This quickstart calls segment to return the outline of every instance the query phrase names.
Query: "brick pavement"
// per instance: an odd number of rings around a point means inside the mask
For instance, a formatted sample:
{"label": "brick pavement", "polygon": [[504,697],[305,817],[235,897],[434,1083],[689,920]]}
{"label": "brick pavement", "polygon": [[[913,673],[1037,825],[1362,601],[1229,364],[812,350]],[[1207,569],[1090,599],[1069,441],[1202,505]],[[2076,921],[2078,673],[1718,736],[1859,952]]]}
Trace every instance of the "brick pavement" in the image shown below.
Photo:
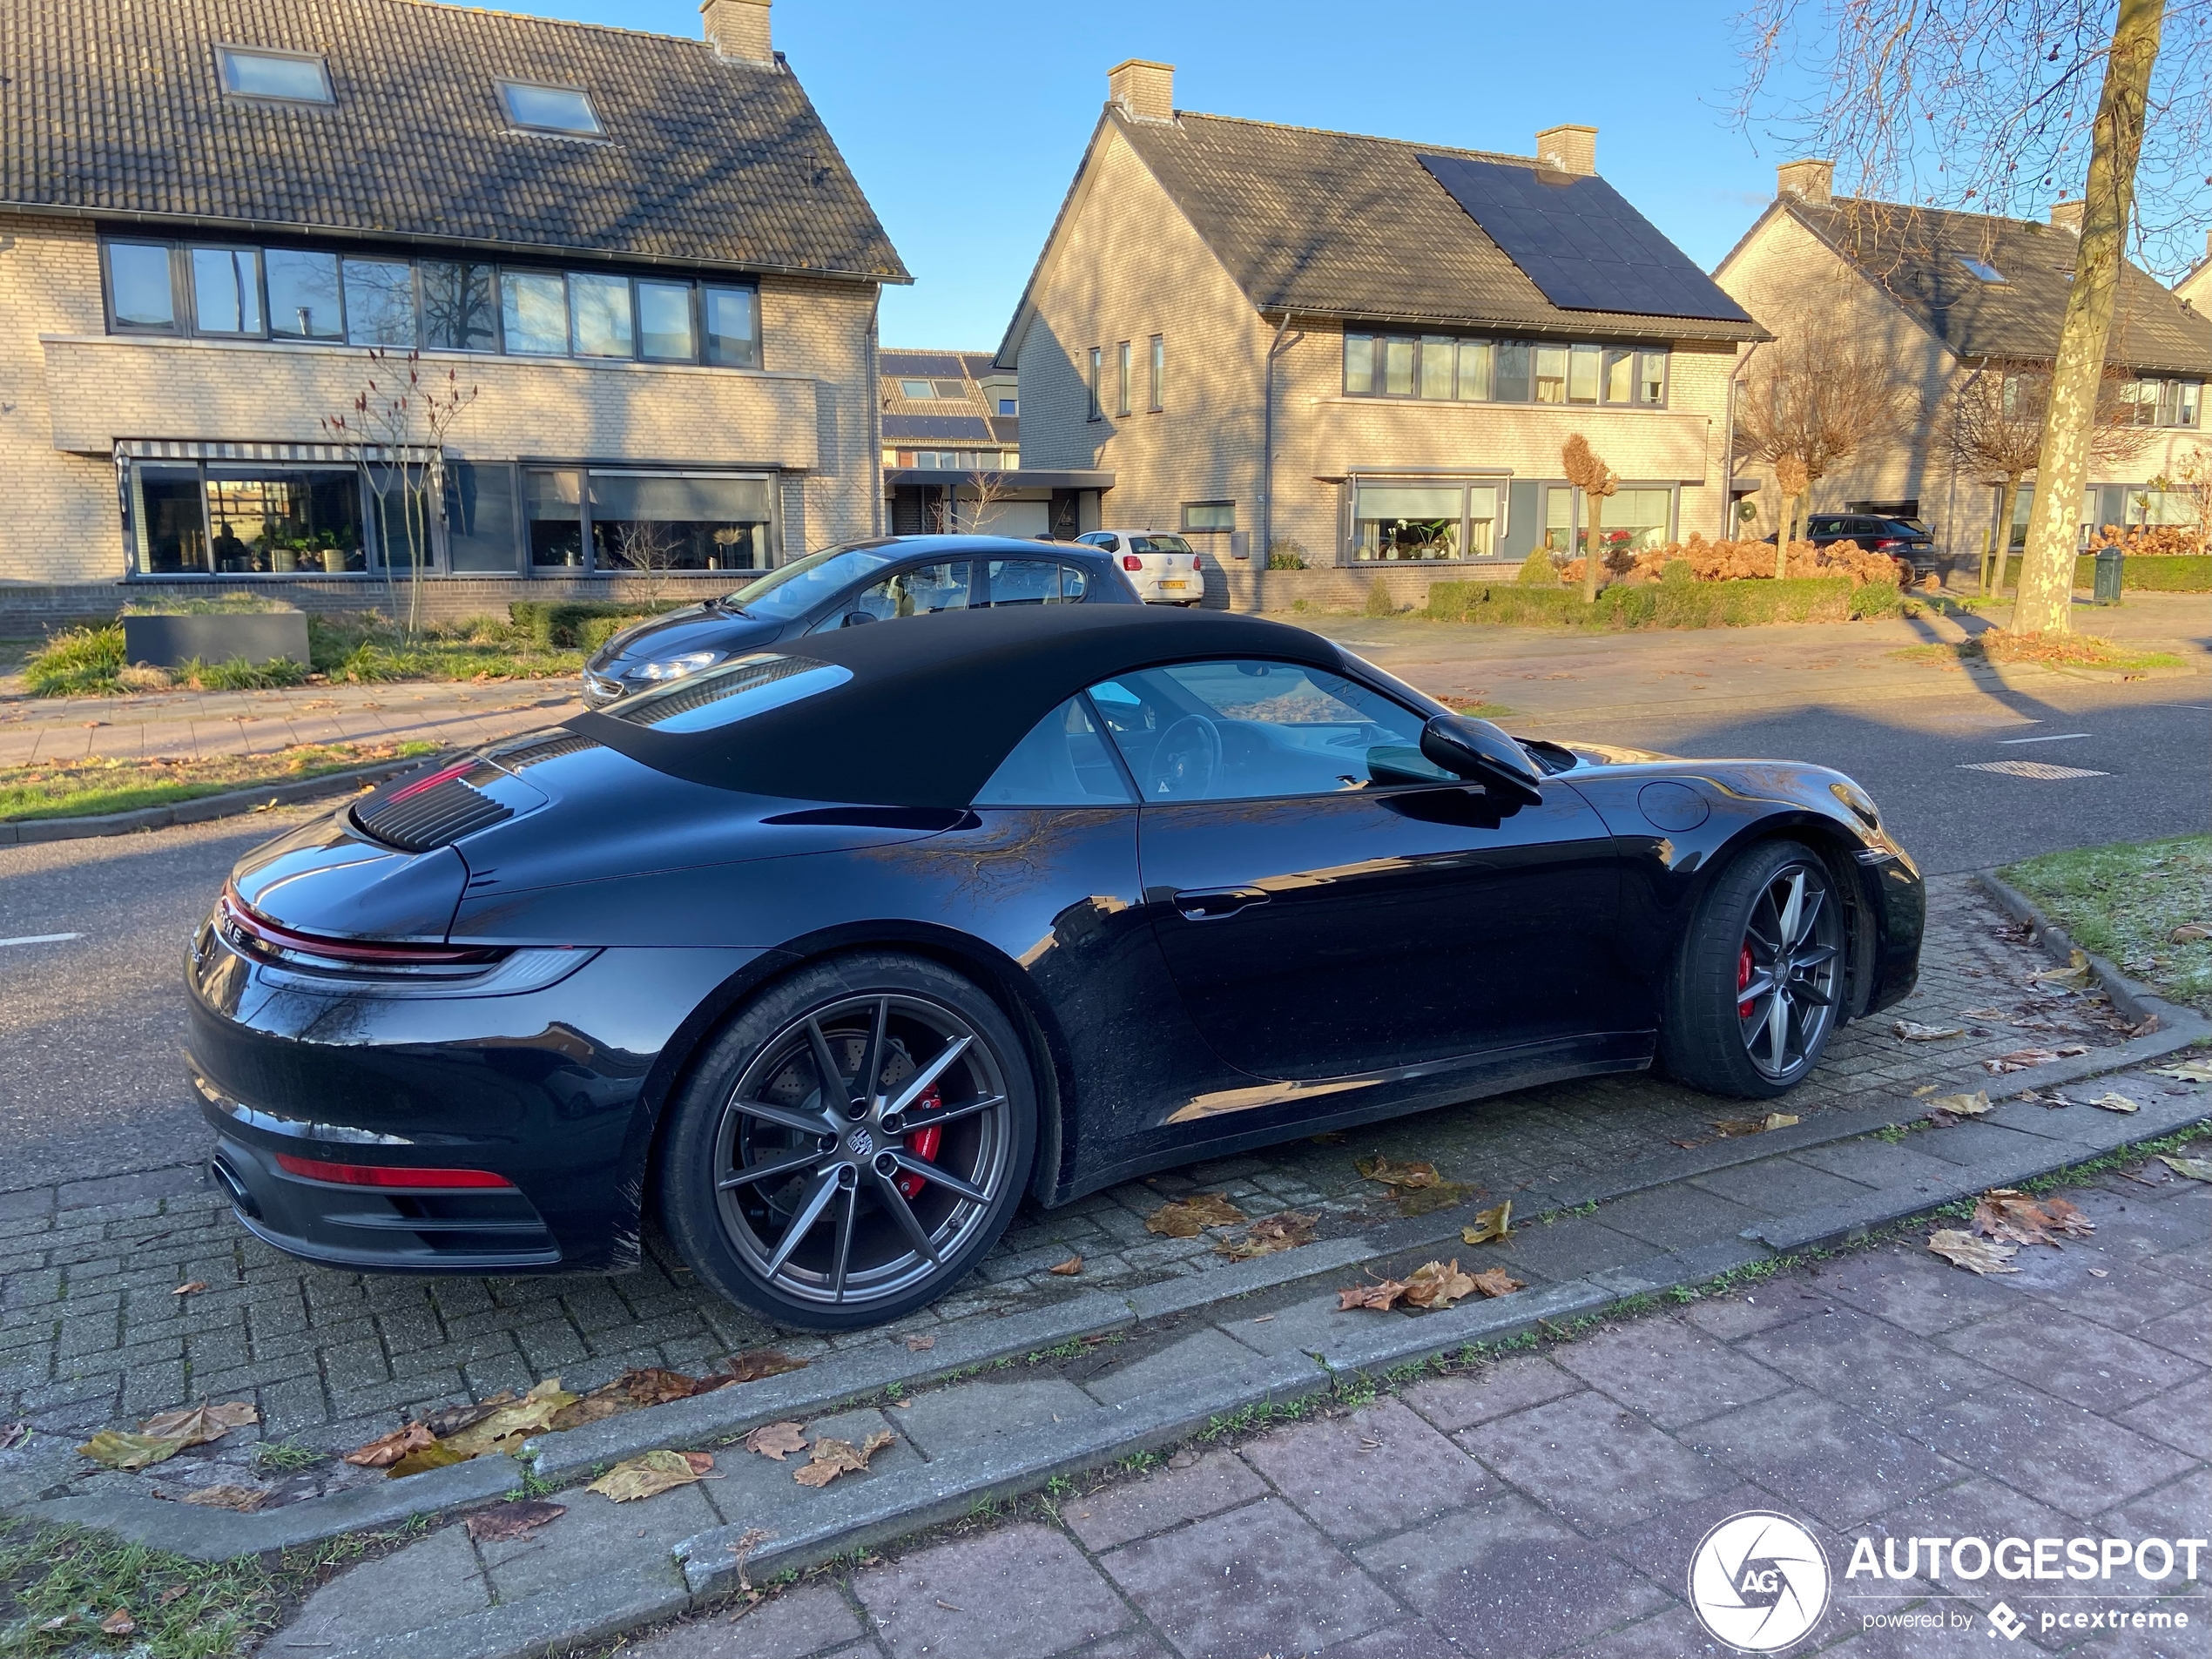
{"label": "brick pavement", "polygon": [[[272,1434],[347,1447],[394,1426],[408,1413],[560,1375],[570,1387],[591,1387],[633,1365],[694,1368],[732,1351],[772,1342],[800,1357],[880,1339],[872,1332],[830,1340],[779,1332],[691,1285],[687,1272],[652,1259],[632,1275],[482,1278],[357,1275],[305,1265],[252,1239],[190,1171],[0,1194],[0,1420],[19,1416],[56,1434],[87,1430],[205,1397],[254,1399]],[[1713,1139],[1715,1120],[1743,1109],[1646,1076],[1561,1084],[1366,1128],[1325,1145],[1306,1141],[1115,1188],[1050,1213],[1027,1212],[969,1283],[908,1322],[917,1332],[1016,1312],[1088,1290],[1123,1290],[1225,1267],[1210,1239],[1157,1238],[1143,1224],[1165,1197],[1201,1187],[1224,1192],[1254,1216],[1296,1207],[1319,1213],[1323,1238],[1363,1232],[1395,1217],[1380,1189],[1358,1177],[1355,1163],[1373,1155],[1423,1159],[1495,1198],[1615,1169]],[[1934,1044],[1899,1042],[1886,1015],[1841,1033],[1821,1071],[1785,1103],[1805,1119],[1885,1103],[1909,1117],[1916,1089],[1977,1087],[1980,1057],[2064,1034],[1967,1017],[1966,1009],[1998,1007],[2109,1043],[2114,1033],[2083,1017],[2090,999],[2033,996],[2022,981],[2047,964],[1964,881],[1938,883],[1920,989],[1896,1013],[1930,1023],[1962,1024],[1975,1035]],[[1725,1174],[1710,1178],[1693,1200],[1721,1219],[1756,1217],[1730,1197]],[[1077,1253],[1085,1259],[1080,1280],[1054,1278],[1045,1269]],[[1825,1175],[1808,1167],[1803,1203],[1824,1202]],[[194,1279],[211,1288],[184,1298],[171,1291]]]}
{"label": "brick pavement", "polygon": [[[2001,1598],[2029,1625],[2021,1651],[2168,1659],[2212,1653],[2212,1608],[2199,1576],[2048,1582],[1922,1571],[1904,1580],[1844,1576],[1858,1537],[1904,1552],[1909,1537],[2204,1537],[2212,1507],[2212,1190],[2150,1164],[2067,1193],[2097,1224],[2094,1238],[2021,1251],[2017,1277],[1974,1278],[1905,1238],[1474,1366],[1216,1449],[1183,1452],[1150,1473],[1029,1503],[1005,1524],[971,1523],[886,1560],[818,1573],[749,1608],[717,1609],[621,1646],[633,1659],[922,1659],[922,1656],[1198,1659],[1317,1654],[1336,1658],[1682,1659],[1725,1651],[1698,1626],[1684,1595],[1690,1554],[1710,1527],[1745,1509],[1779,1510],[1815,1534],[1835,1579],[1829,1612],[1794,1651],[1885,1657],[1990,1654],[1994,1631],[1985,1615]],[[2043,1616],[2092,1609],[2187,1619],[2187,1628],[2084,1635],[2041,1629]],[[369,1567],[349,1575],[267,1649],[306,1636],[316,1615],[401,1588]],[[1933,1613],[1957,1619],[1940,1633],[1869,1626],[1869,1618]]]}

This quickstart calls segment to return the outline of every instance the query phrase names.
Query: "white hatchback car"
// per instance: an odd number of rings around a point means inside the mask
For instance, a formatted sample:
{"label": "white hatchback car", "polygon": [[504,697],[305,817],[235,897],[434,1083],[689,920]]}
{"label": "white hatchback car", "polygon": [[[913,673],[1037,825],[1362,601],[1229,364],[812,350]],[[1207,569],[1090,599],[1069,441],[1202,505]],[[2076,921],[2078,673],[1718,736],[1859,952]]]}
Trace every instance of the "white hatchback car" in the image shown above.
{"label": "white hatchback car", "polygon": [[1143,603],[1196,606],[1201,603],[1205,587],[1197,552],[1182,534],[1147,529],[1114,529],[1085,533],[1076,539],[1114,555]]}

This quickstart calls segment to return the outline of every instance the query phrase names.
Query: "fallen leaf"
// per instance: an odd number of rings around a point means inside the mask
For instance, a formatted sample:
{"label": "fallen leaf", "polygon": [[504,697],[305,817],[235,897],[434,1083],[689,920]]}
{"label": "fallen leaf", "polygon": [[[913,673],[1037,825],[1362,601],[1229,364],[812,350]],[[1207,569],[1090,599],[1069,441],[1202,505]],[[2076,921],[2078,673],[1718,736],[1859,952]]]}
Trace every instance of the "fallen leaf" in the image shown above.
{"label": "fallen leaf", "polygon": [[387,1469],[388,1479],[401,1479],[452,1465],[470,1460],[470,1454],[457,1451],[443,1442],[434,1442],[430,1446],[409,1452]]}
{"label": "fallen leaf", "polygon": [[2087,1270],[2090,1277],[2103,1278],[2109,1277],[2108,1270],[2093,1268]]}
{"label": "fallen leaf", "polygon": [[2087,1103],[2094,1106],[2118,1113],[2133,1113],[2140,1110],[2139,1103],[2116,1092],[2108,1091]]}
{"label": "fallen leaf", "polygon": [[475,1542],[502,1542],[522,1538],[567,1513],[565,1505],[538,1500],[520,1500],[498,1503],[469,1513],[465,1523],[469,1537]]}
{"label": "fallen leaf", "polygon": [[2212,928],[2198,923],[2186,923],[2174,928],[2169,934],[2170,942],[2180,943],[2212,939]]}
{"label": "fallen leaf", "polygon": [[1978,1020],[2001,1021],[2009,1018],[2009,1011],[1992,1007],[1964,1009],[1960,1011],[1961,1017]]}
{"label": "fallen leaf", "polygon": [[637,1409],[685,1398],[711,1389],[718,1385],[672,1371],[651,1367],[628,1369],[620,1378],[587,1393],[573,1404],[554,1413],[547,1426],[555,1431],[563,1431]]}
{"label": "fallen leaf", "polygon": [[813,1444],[810,1463],[794,1471],[794,1480],[800,1485],[820,1488],[844,1474],[865,1472],[873,1454],[893,1443],[896,1437],[887,1431],[875,1431],[857,1447],[847,1441],[824,1436]]}
{"label": "fallen leaf", "polygon": [[158,1598],[158,1604],[165,1607],[170,1605],[188,1593],[190,1586],[183,1584],[176,1584],[163,1591]]}
{"label": "fallen leaf", "polygon": [[746,1450],[781,1461],[789,1454],[805,1450],[807,1444],[802,1425],[797,1422],[786,1421],[757,1426],[745,1436],[742,1444]]}
{"label": "fallen leaf", "polygon": [[724,1362],[707,1379],[716,1387],[760,1379],[806,1368],[810,1361],[792,1358],[778,1351],[757,1350],[740,1353]]}
{"label": "fallen leaf", "polygon": [[368,1468],[388,1468],[411,1453],[425,1449],[435,1442],[430,1428],[419,1422],[412,1422],[399,1430],[369,1442],[344,1455],[344,1462]]}
{"label": "fallen leaf", "polygon": [[216,1442],[234,1429],[259,1423],[260,1414],[255,1406],[246,1402],[226,1402],[212,1404],[205,1401],[199,1405],[153,1415],[140,1425],[141,1433],[177,1440],[184,1447]]}
{"label": "fallen leaf", "polygon": [[434,1436],[447,1437],[480,1422],[502,1406],[515,1402],[518,1398],[511,1389],[502,1389],[476,1403],[446,1406],[425,1414],[419,1421]]}
{"label": "fallen leaf", "polygon": [[1497,1206],[1477,1212],[1474,1225],[1462,1229],[1462,1241],[1470,1245],[1509,1238],[1513,1231],[1510,1223],[1512,1202],[1508,1200]]}
{"label": "fallen leaf", "polygon": [[909,1352],[919,1352],[934,1349],[937,1339],[934,1334],[917,1334],[907,1336],[905,1339],[905,1345]]}
{"label": "fallen leaf", "polygon": [[1146,1231],[1166,1237],[1192,1238],[1211,1228],[1232,1225],[1247,1220],[1245,1215],[1220,1193],[1199,1193],[1166,1204],[1145,1220]]}
{"label": "fallen leaf", "polygon": [[954,1604],[948,1602],[941,1597],[934,1598],[938,1608],[946,1610],[956,1612],[964,1612],[963,1608]]}
{"label": "fallen leaf", "polygon": [[17,1420],[0,1424],[0,1452],[9,1451],[30,1440],[32,1432],[30,1425],[26,1421]]}
{"label": "fallen leaf", "polygon": [[230,1483],[218,1483],[187,1493],[181,1501],[185,1503],[228,1509],[243,1513],[251,1513],[260,1508],[269,1494],[262,1489]]}
{"label": "fallen leaf", "polygon": [[1993,1075],[2001,1075],[2054,1062],[2061,1056],[2057,1050],[2040,1049],[2024,1049],[1986,1060],[1982,1063],[1985,1070]]}
{"label": "fallen leaf", "polygon": [[2017,1273],[2020,1270],[2008,1264],[2020,1246],[1979,1238],[1966,1231],[1947,1229],[1935,1231],[1928,1240],[1927,1248],[1957,1265],[1979,1274]]}
{"label": "fallen leaf", "polygon": [[1470,1190],[1466,1184],[1445,1180],[1432,1163],[1423,1161],[1393,1164],[1386,1157],[1379,1156],[1354,1165],[1360,1177],[1389,1187],[1402,1215],[1413,1217],[1453,1205]]}
{"label": "fallen leaf", "polygon": [[2094,1231],[2094,1225],[2080,1210],[2063,1198],[2054,1197],[2039,1201],[2015,1189],[1991,1189],[1978,1199],[1971,1224],[1974,1231],[1997,1240],[2016,1244],[2043,1244],[2059,1247],[2055,1234],[2085,1238]]}
{"label": "fallen leaf", "polygon": [[557,1378],[540,1381],[513,1404],[502,1406],[478,1422],[438,1441],[440,1448],[466,1459],[497,1451],[506,1451],[526,1438],[549,1430],[555,1417],[578,1402],[580,1396],[563,1389]]}
{"label": "fallen leaf", "polygon": [[2091,970],[2086,954],[2077,948],[2071,952],[2068,965],[2063,968],[2054,967],[2031,974],[2027,981],[2029,985],[2086,986],[2091,976]]}
{"label": "fallen leaf", "polygon": [[206,1291],[209,1287],[205,1280],[192,1280],[178,1286],[171,1292],[174,1296],[187,1296]]}
{"label": "fallen leaf", "polygon": [[682,1486],[694,1483],[713,1467],[711,1454],[658,1449],[624,1461],[586,1487],[617,1503],[639,1501]]}
{"label": "fallen leaf", "polygon": [[2161,1161],[2177,1173],[2188,1177],[2201,1181],[2212,1182],[2212,1158],[2161,1155]]}
{"label": "fallen leaf", "polygon": [[1455,1258],[1448,1265],[1440,1261],[1429,1261],[1407,1278],[1403,1300],[1409,1305],[1424,1308],[1443,1308],[1475,1292],[1477,1287],[1473,1278],[1462,1271]]}
{"label": "fallen leaf", "polygon": [[1320,1219],[1317,1213],[1288,1211],[1255,1222],[1241,1238],[1216,1244],[1216,1253],[1234,1260],[1251,1259],[1269,1254],[1300,1247],[1312,1242],[1313,1232]]}
{"label": "fallen leaf", "polygon": [[1907,1042],[1931,1042],[1963,1036],[1965,1033],[1963,1027],[1942,1027],[1905,1020],[1893,1021],[1892,1029],[1896,1037]]}
{"label": "fallen leaf", "polygon": [[135,1633],[137,1623],[126,1608],[118,1608],[100,1621],[99,1628],[102,1632],[111,1636],[126,1636]]}
{"label": "fallen leaf", "polygon": [[1505,1296],[1525,1287],[1524,1283],[1514,1279],[1502,1268],[1494,1266],[1473,1276],[1474,1287],[1487,1297],[1494,1298]]}
{"label": "fallen leaf", "polygon": [[123,1431],[101,1430],[77,1448],[79,1453],[109,1467],[128,1471],[139,1470],[168,1459],[185,1447],[182,1440]]}
{"label": "fallen leaf", "polygon": [[1961,1093],[1935,1096],[1928,1102],[1930,1118],[1954,1123],[1961,1119],[1977,1117],[1994,1109],[1986,1091],[1976,1091],[1971,1094]]}
{"label": "fallen leaf", "polygon": [[1365,1307],[1386,1312],[1405,1294],[1407,1287],[1404,1281],[1387,1279],[1368,1284],[1339,1289],[1339,1312]]}
{"label": "fallen leaf", "polygon": [[1799,1116],[1773,1111],[1761,1118],[1717,1120],[1712,1124],[1717,1135],[1723,1138],[1741,1137],[1796,1125],[1802,1121]]}
{"label": "fallen leaf", "polygon": [[2168,1065],[2151,1068],[2152,1074],[2190,1082],[2212,1083],[2212,1058],[2200,1058],[2184,1060]]}
{"label": "fallen leaf", "polygon": [[1933,1083],[1919,1086],[1912,1090],[1912,1098],[1921,1098],[1934,1093],[1939,1086]]}
{"label": "fallen leaf", "polygon": [[1081,1274],[1084,1260],[1079,1253],[1061,1263],[1053,1265],[1047,1270],[1050,1275],[1063,1277],[1073,1277]]}

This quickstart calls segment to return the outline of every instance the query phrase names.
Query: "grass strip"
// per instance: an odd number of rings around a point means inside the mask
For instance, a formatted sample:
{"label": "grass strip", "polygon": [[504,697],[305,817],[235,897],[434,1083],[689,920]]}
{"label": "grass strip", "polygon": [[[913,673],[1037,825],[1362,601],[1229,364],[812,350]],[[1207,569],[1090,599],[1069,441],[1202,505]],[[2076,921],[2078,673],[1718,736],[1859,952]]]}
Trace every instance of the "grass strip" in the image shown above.
{"label": "grass strip", "polygon": [[1929,644],[1902,648],[1890,654],[1895,660],[1954,664],[2029,664],[2058,667],[2079,667],[2130,672],[2187,666],[2182,657],[2168,652],[2130,650],[2098,637],[2080,635],[2018,635],[1993,628],[1984,634],[1962,642]]}
{"label": "grass strip", "polygon": [[382,762],[435,753],[437,745],[421,740],[398,743],[304,745],[266,754],[195,759],[161,758],[145,759],[96,758],[0,767],[0,823],[122,813],[267,785],[288,783]]}
{"label": "grass strip", "polygon": [[2212,834],[2086,848],[2044,855],[2000,869],[2001,878],[2033,900],[2081,948],[2106,956],[2132,978],[2144,981],[2168,1000],[2212,1014]]}

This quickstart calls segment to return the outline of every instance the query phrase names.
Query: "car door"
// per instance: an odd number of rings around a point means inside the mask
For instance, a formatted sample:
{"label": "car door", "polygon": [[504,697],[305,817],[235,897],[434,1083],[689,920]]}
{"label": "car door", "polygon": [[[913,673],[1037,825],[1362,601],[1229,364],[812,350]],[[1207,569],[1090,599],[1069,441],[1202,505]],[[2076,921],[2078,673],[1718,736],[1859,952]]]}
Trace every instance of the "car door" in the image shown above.
{"label": "car door", "polygon": [[903,567],[852,593],[829,609],[809,631],[824,631],[854,624],[854,618],[864,617],[869,621],[884,621],[969,606],[973,581],[972,561],[958,559]]}
{"label": "car door", "polygon": [[1088,693],[1139,789],[1139,860],[1146,907],[1172,978],[1195,1022],[1224,1061],[1257,1076],[1315,1079],[1377,1071],[1619,1028],[1628,983],[1612,946],[1620,894],[1615,845],[1597,815],[1569,785],[1549,779],[1538,805],[1514,806],[1445,773],[1419,755],[1422,717],[1373,688],[1309,665],[1251,660],[1192,664],[1122,675]]}

